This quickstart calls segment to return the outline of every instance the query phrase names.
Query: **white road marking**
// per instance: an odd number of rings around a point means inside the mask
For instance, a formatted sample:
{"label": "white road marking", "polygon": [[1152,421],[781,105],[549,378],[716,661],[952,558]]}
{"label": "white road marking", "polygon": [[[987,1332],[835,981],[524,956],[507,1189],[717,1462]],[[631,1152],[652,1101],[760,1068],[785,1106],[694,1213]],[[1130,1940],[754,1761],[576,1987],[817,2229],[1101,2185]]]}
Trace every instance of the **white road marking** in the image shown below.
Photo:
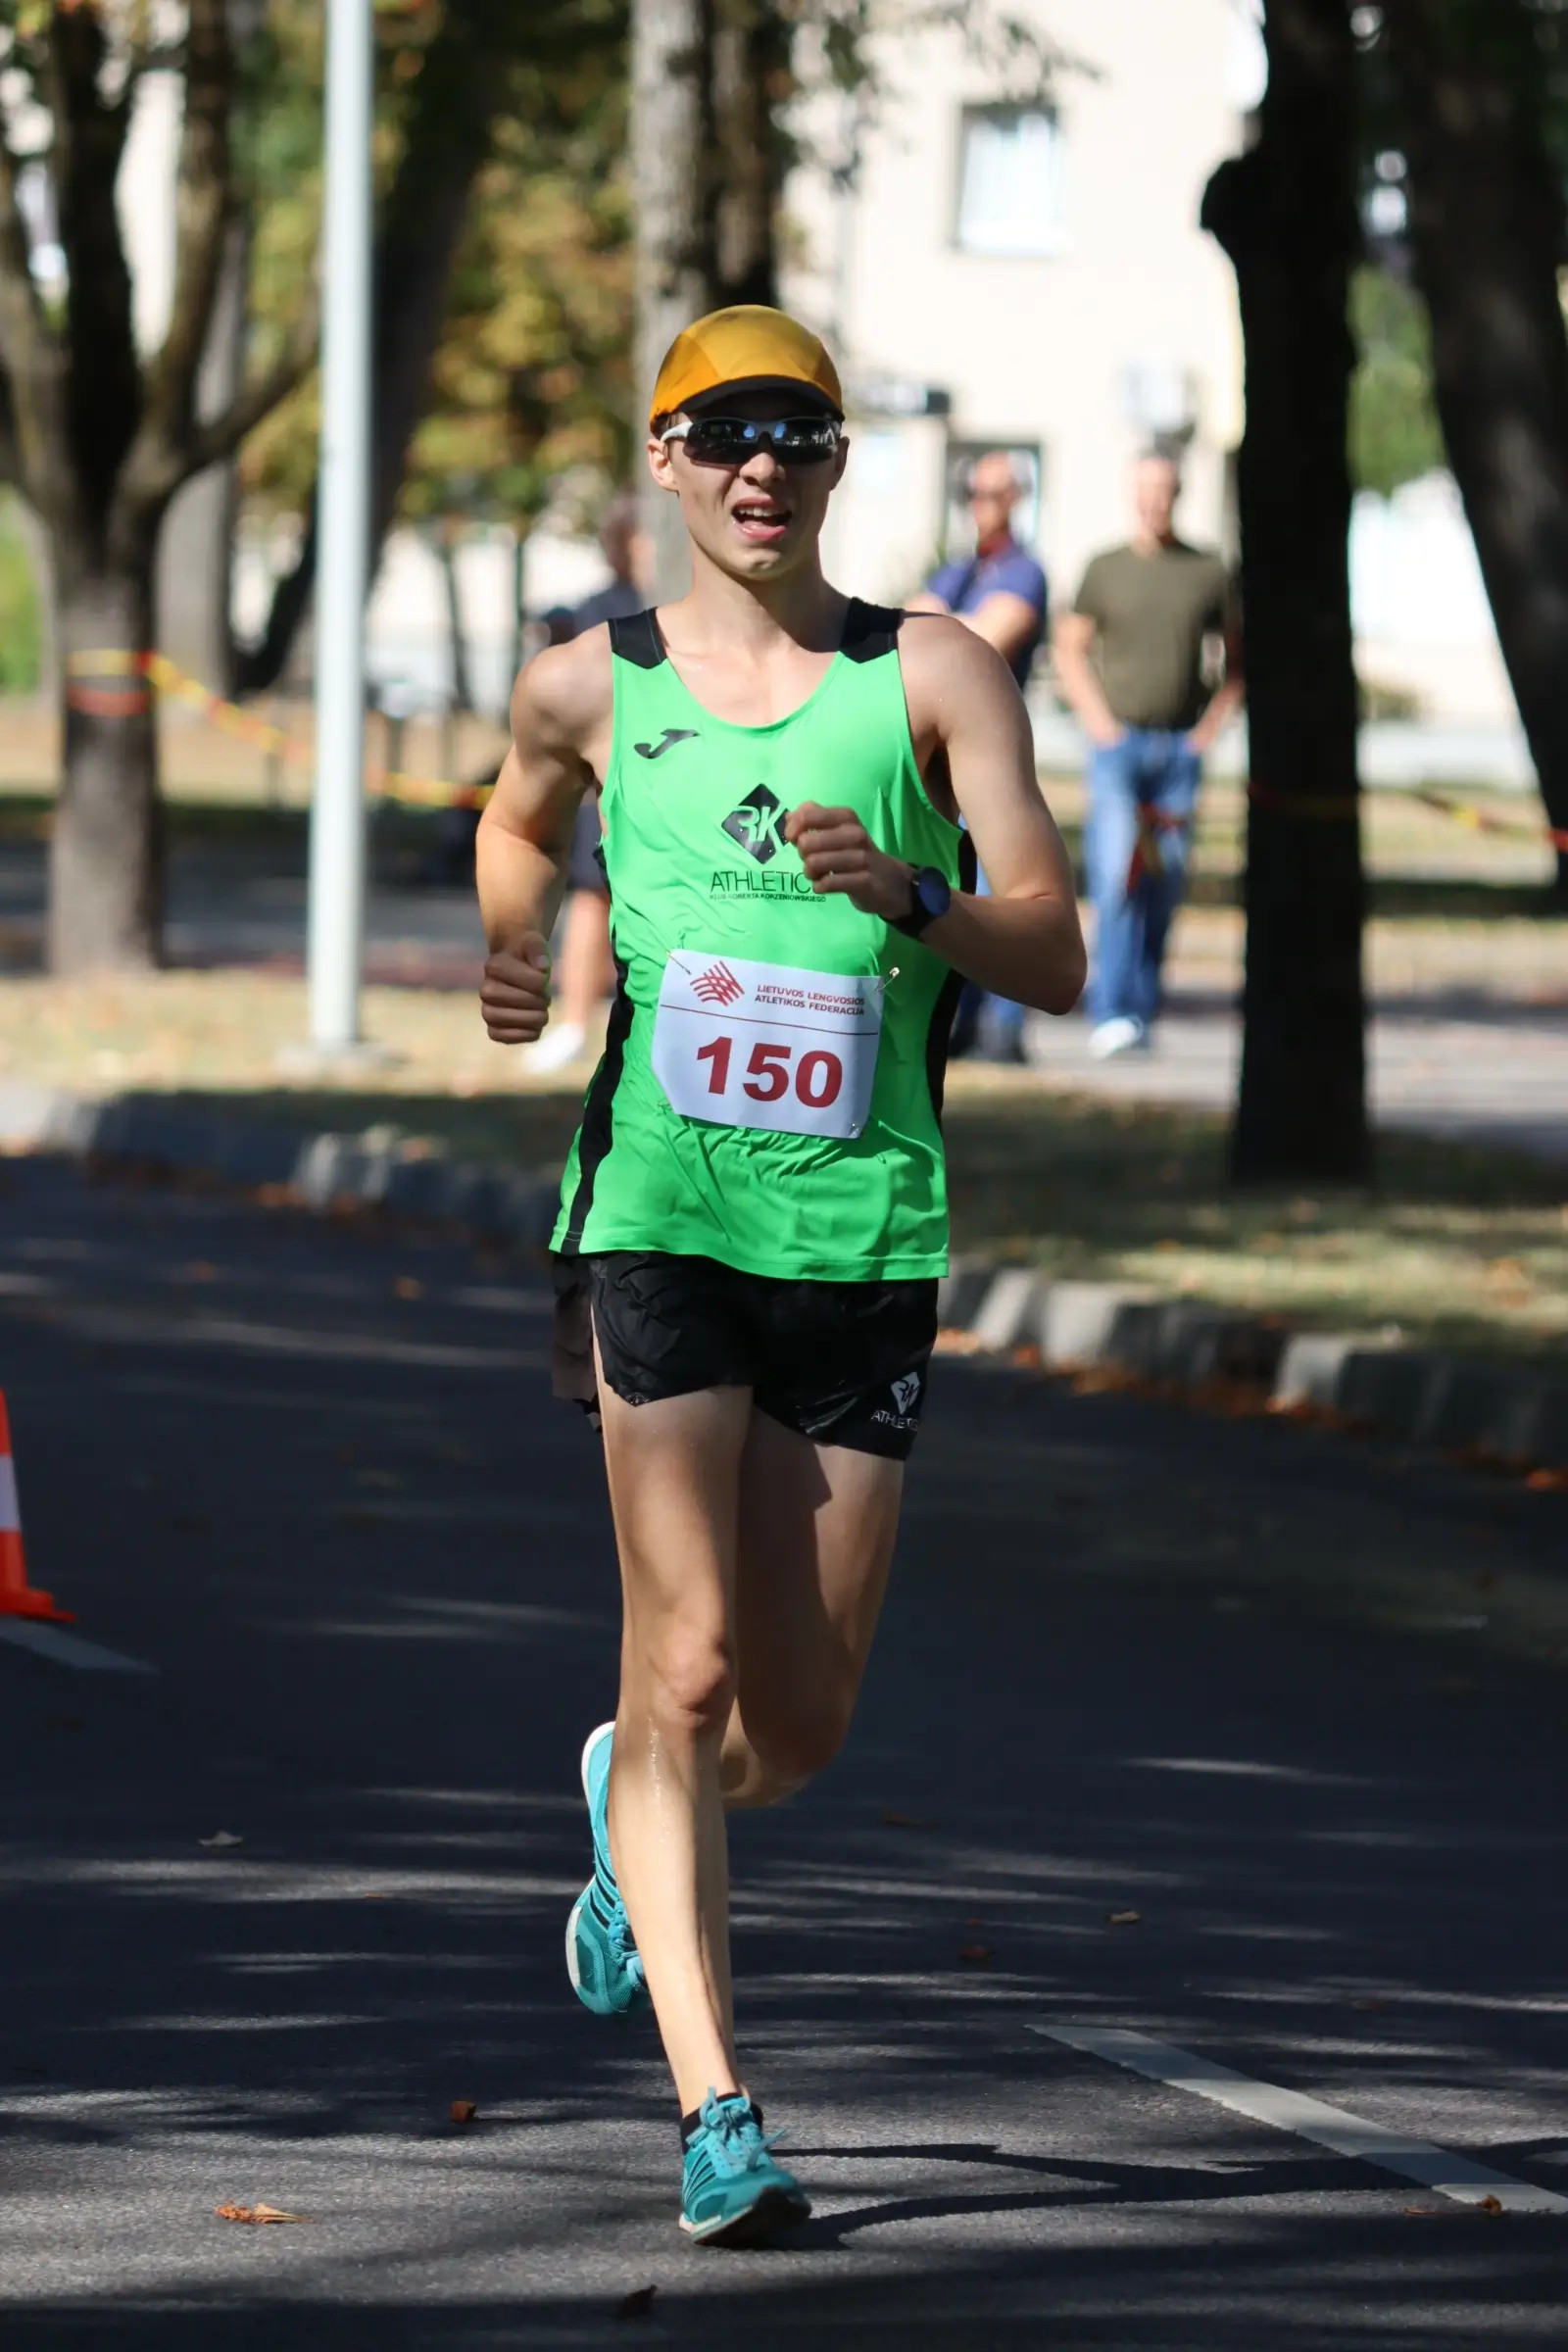
{"label": "white road marking", "polygon": [[0,1619],[0,1639],[31,1650],[58,1664],[85,1672],[117,1672],[151,1674],[159,1671],[153,1666],[67,1632],[54,1624],[26,1619]]}
{"label": "white road marking", "polygon": [[1387,2130],[1308,2096],[1245,2076],[1214,2062],[1135,2032],[1069,2025],[1032,2025],[1031,2031],[1152,2080],[1204,2097],[1252,2120],[1294,2133],[1344,2156],[1362,2159],[1454,2200],[1478,2206],[1492,2199],[1508,2212],[1568,2213],[1568,2196],[1513,2179],[1437,2145]]}

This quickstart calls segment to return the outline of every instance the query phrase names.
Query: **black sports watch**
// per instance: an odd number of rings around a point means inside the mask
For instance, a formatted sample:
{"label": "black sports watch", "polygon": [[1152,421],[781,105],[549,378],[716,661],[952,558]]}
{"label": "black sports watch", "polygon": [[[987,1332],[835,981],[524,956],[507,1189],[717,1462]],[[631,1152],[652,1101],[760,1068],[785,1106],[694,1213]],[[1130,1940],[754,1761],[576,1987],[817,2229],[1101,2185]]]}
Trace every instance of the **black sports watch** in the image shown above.
{"label": "black sports watch", "polygon": [[938,869],[929,866],[910,869],[911,906],[907,915],[892,919],[892,927],[917,940],[930,925],[949,911],[953,894],[950,884]]}

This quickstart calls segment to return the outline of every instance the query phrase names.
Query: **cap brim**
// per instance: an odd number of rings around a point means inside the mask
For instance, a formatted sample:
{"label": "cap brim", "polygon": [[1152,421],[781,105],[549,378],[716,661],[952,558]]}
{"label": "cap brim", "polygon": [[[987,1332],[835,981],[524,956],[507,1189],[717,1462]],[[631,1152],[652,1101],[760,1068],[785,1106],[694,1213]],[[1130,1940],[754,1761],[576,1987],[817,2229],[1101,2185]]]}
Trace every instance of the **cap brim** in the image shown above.
{"label": "cap brim", "polygon": [[843,411],[819,388],[795,377],[757,376],[734,379],[680,403],[682,412],[690,416],[722,412],[724,405],[738,395],[765,392],[774,392],[787,396],[801,407],[823,413],[843,422]]}

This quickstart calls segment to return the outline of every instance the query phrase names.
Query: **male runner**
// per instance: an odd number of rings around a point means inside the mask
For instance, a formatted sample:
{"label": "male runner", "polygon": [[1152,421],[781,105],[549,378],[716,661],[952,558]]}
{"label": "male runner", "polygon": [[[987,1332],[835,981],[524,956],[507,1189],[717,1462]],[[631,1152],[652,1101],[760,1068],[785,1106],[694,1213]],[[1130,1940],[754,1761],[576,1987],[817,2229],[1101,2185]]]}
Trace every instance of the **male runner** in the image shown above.
{"label": "male runner", "polygon": [[[1038,790],[1024,707],[1004,660],[958,620],[867,608],[825,583],[817,540],[847,455],[838,374],[819,341],[781,313],[751,306],[712,314],[675,339],[654,389],[648,455],[655,480],[678,499],[693,550],[688,597],[538,655],[514,691],[512,747],[479,834],[479,889],[490,949],[481,1000],[492,1038],[526,1045],[544,1030],[550,998],[546,945],[581,794],[600,781],[618,990],[565,1177],[556,1248],[567,1385],[601,1412],[624,1605],[618,1714],[583,1751],[596,1872],[568,1923],[568,1967],[584,2003],[606,2015],[652,2000],[683,2117],[682,2227],[697,2240],[753,2244],[809,2210],[797,2181],[774,2160],[738,2068],[732,2019],[724,1807],[768,1804],[804,1786],[843,1742],[865,1664],[893,1550],[906,1459],[918,1425],[948,1238],[939,1111],[946,1031],[961,976],[1049,1011],[1072,1007],[1086,970],[1068,862]],[[996,895],[970,895],[975,850]]]}

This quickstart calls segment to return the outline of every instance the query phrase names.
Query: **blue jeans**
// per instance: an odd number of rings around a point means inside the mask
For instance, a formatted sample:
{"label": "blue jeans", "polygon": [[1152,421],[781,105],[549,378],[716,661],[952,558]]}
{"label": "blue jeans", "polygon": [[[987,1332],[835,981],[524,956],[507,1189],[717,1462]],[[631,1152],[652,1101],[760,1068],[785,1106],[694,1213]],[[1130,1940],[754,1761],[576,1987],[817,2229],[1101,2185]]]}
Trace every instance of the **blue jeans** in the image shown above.
{"label": "blue jeans", "polygon": [[1096,958],[1088,993],[1090,1016],[1096,1024],[1125,1016],[1152,1026],[1159,1008],[1161,968],[1171,922],[1184,891],[1201,761],[1183,733],[1133,727],[1113,746],[1094,748],[1089,765],[1084,856],[1089,893],[1097,911]]}

